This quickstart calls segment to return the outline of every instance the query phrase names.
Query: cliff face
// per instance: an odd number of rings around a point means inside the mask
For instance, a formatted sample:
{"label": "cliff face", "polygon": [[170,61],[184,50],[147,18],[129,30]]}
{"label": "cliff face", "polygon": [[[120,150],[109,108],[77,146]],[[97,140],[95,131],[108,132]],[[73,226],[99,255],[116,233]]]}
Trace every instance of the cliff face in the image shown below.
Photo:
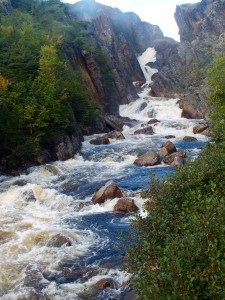
{"label": "cliff face", "polygon": [[188,4],[177,6],[175,16],[176,21],[178,25],[181,39],[181,43],[174,43],[166,41],[161,41],[156,44],[157,56],[157,60],[155,64],[159,71],[154,77],[154,82],[152,86],[152,94],[156,96],[181,97],[180,105],[183,110],[183,116],[193,118],[202,118],[206,116],[207,107],[205,101],[206,95],[206,91],[204,86],[207,66],[208,67],[213,59],[213,55],[223,53],[225,49],[225,0],[204,0],[196,4]]}
{"label": "cliff face", "polygon": [[149,47],[153,47],[157,39],[163,38],[163,34],[158,27],[142,21],[135,13],[123,13],[118,9],[103,5],[91,0],[84,0],[72,5],[70,12],[72,17],[81,20],[89,22],[89,29],[93,33],[90,41],[92,50],[81,53],[83,61],[83,67],[79,69],[85,72],[84,66],[86,65],[86,74],[89,74],[89,80],[85,82],[91,99],[97,91],[98,96],[98,100],[104,112],[118,114],[118,109],[120,104],[125,104],[137,98],[137,94],[132,81],[145,81],[144,77],[136,57]]}

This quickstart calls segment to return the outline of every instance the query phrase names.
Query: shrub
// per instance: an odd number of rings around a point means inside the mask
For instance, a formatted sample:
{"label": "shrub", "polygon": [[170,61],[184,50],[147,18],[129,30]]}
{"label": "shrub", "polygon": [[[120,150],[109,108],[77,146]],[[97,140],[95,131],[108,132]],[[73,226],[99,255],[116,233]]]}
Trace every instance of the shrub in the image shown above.
{"label": "shrub", "polygon": [[209,83],[211,90],[209,97],[212,107],[211,111],[214,136],[214,143],[208,146],[196,160],[179,169],[173,175],[162,182],[153,177],[150,183],[150,188],[146,193],[149,199],[146,205],[148,214],[146,218],[138,217],[133,221],[132,226],[134,230],[130,235],[131,245],[127,252],[128,262],[126,266],[128,271],[133,273],[133,284],[140,298],[144,300],[153,299],[225,299],[225,191],[224,187],[225,181],[225,156],[224,137],[225,131],[223,121],[225,104],[224,100],[225,76],[225,58],[217,58],[214,65],[209,73]]}

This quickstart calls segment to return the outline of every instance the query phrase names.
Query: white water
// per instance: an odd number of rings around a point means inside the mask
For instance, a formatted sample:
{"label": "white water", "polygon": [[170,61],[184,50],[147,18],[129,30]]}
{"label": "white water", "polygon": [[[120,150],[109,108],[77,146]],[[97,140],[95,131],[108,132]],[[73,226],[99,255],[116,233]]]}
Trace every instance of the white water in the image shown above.
{"label": "white water", "polygon": [[[153,98],[148,95],[149,89],[145,88],[139,99],[132,103],[120,107],[120,115],[138,120],[125,125],[123,129],[125,140],[110,140],[110,145],[98,146],[91,145],[89,141],[98,135],[85,137],[80,154],[65,162],[58,162],[48,165],[31,168],[28,175],[22,175],[18,177],[0,177],[0,298],[4,300],[35,299],[79,299],[78,294],[83,292],[101,278],[110,277],[114,279],[118,288],[107,292],[118,300],[130,275],[120,271],[117,267],[109,268],[101,266],[100,262],[111,255],[120,255],[111,252],[115,242],[115,234],[129,225],[129,217],[117,216],[107,213],[112,212],[117,199],[107,201],[101,205],[92,205],[91,198],[94,191],[106,181],[113,178],[124,191],[125,196],[132,197],[142,212],[144,200],[140,196],[140,188],[148,186],[149,168],[140,168],[132,165],[140,150],[159,149],[166,135],[173,135],[172,141],[179,147],[182,137],[186,135],[193,135],[192,129],[197,120],[188,120],[181,117],[181,111],[177,103],[177,99]],[[139,59],[148,83],[153,73],[146,64],[155,59],[155,49],[148,49]],[[151,136],[135,135],[134,131],[146,125],[147,121],[152,118],[157,118],[161,123],[152,124],[155,134]],[[73,265],[79,263],[84,271],[83,277],[65,282],[61,279],[67,276],[65,272],[72,272]],[[52,247],[50,241],[59,234],[71,240],[72,246]],[[158,176],[163,176],[171,169],[164,166],[151,167]],[[195,135],[199,141],[205,142],[207,138],[201,135]],[[192,155],[199,150],[188,148],[188,155]],[[80,201],[85,205],[82,209],[78,209]],[[100,299],[108,299],[104,291]]]}
{"label": "white water", "polygon": [[144,75],[146,80],[146,84],[148,84],[152,82],[151,77],[152,79],[152,75],[158,72],[158,71],[159,70],[150,68],[147,64],[151,62],[155,62],[156,60],[156,52],[154,48],[147,48],[145,52],[143,52],[141,56],[138,57],[138,60]]}

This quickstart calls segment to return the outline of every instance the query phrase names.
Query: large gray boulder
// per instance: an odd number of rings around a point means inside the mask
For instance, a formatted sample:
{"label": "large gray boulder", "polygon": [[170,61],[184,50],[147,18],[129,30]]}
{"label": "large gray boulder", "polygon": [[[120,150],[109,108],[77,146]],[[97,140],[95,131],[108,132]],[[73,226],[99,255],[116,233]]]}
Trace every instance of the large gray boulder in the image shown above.
{"label": "large gray boulder", "polygon": [[160,156],[156,151],[147,151],[147,152],[138,157],[134,162],[135,165],[142,166],[151,166],[156,165],[161,163]]}

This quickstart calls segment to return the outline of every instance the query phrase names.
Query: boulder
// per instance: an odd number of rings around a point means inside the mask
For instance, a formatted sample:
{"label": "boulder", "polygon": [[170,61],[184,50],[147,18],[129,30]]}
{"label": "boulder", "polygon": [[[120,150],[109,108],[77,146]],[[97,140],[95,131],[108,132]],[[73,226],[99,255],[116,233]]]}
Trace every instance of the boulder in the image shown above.
{"label": "boulder", "polygon": [[142,129],[137,130],[133,133],[136,134],[140,134],[153,135],[154,133],[152,126],[147,126],[149,127],[146,127]]}
{"label": "boulder", "polygon": [[176,137],[173,135],[168,135],[164,137],[167,139],[171,139]]}
{"label": "boulder", "polygon": [[195,134],[199,134],[206,130],[208,127],[209,129],[209,125],[204,123],[198,123],[200,124],[196,124],[193,128],[193,133]]}
{"label": "boulder", "polygon": [[115,205],[113,210],[115,211],[130,212],[134,212],[138,210],[138,208],[136,204],[135,204],[133,199],[127,198],[120,198],[117,202],[117,204]]}
{"label": "boulder", "polygon": [[112,131],[106,134],[104,137],[110,139],[125,139],[125,138],[121,131],[115,130],[113,131]]}
{"label": "boulder", "polygon": [[166,156],[177,151],[177,150],[174,144],[170,141],[167,141],[162,144],[162,148],[159,153],[160,156]]}
{"label": "boulder", "polygon": [[158,123],[161,122],[157,119],[152,119],[148,121],[147,124],[151,125],[152,124]]}
{"label": "boulder", "polygon": [[190,136],[186,136],[182,139],[185,141],[197,141],[197,138]]}
{"label": "boulder", "polygon": [[114,115],[109,115],[111,114],[104,116],[104,119],[108,128],[112,130],[116,130],[121,131],[123,127],[123,123],[120,118],[121,117]]}
{"label": "boulder", "polygon": [[29,202],[35,202],[36,200],[34,193],[32,189],[28,189],[30,190],[26,190],[22,192],[21,197],[24,201]]}
{"label": "boulder", "polygon": [[106,145],[110,143],[108,138],[104,136],[103,137],[95,138],[97,139],[90,140],[90,144],[97,145]]}
{"label": "boulder", "polygon": [[208,136],[206,137],[211,137],[211,133],[209,129],[208,127],[207,129],[200,133],[203,135]]}
{"label": "boulder", "polygon": [[167,149],[168,148],[163,147],[159,152],[159,155],[162,157],[166,156],[170,154]]}
{"label": "boulder", "polygon": [[83,136],[81,132],[79,131],[78,131],[74,134],[76,135],[71,136],[57,137],[54,141],[55,146],[53,150],[50,152],[52,160],[59,160],[64,161],[72,157],[77,153],[81,146],[81,144],[83,140]]}
{"label": "boulder", "polygon": [[72,244],[71,240],[67,237],[64,236],[60,234],[58,234],[52,237],[51,238],[47,244],[47,247],[54,247],[59,248],[65,244],[67,246],[71,246]]}
{"label": "boulder", "polygon": [[47,150],[41,150],[39,154],[35,159],[35,162],[40,165],[46,164],[47,163],[51,161],[51,156]]}
{"label": "boulder", "polygon": [[83,202],[79,202],[78,207],[80,209],[82,209],[84,207],[84,203]]}
{"label": "boulder", "polygon": [[110,182],[109,180],[106,184],[96,191],[92,198],[92,202],[95,204],[99,204],[103,203],[108,199],[119,198],[123,197],[123,193],[122,192],[115,183],[111,180]]}
{"label": "boulder", "polygon": [[179,167],[185,164],[185,159],[181,157],[175,157],[172,163],[171,162],[171,166]]}
{"label": "boulder", "polygon": [[154,151],[147,151],[147,152],[138,157],[134,162],[135,165],[142,166],[151,166],[155,165],[160,164],[161,160],[160,161],[160,157],[158,153]]}
{"label": "boulder", "polygon": [[172,164],[174,161],[176,157],[185,158],[186,156],[186,152],[184,151],[180,151],[173,153],[167,156],[163,159],[163,161],[165,164],[172,165]]}
{"label": "boulder", "polygon": [[143,102],[138,109],[138,113],[139,112],[143,110],[147,107],[147,103],[145,102]]}
{"label": "boulder", "polygon": [[95,287],[98,289],[102,289],[101,290],[108,288],[115,288],[115,282],[110,278],[105,278],[107,279],[102,279],[95,283]]}

